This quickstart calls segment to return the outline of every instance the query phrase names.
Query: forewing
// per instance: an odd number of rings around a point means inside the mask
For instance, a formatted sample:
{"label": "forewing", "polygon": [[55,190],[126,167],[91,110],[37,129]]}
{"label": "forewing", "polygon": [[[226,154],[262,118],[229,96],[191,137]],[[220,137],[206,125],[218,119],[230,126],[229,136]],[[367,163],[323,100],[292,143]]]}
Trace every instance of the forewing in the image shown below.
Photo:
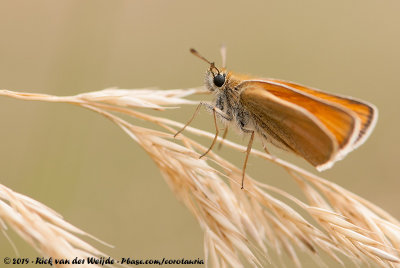
{"label": "forewing", "polygon": [[[334,162],[338,149],[338,144],[333,133],[315,116],[305,108],[287,100],[286,96],[277,92],[281,86],[259,81],[246,81],[237,86],[240,91],[240,102],[249,113],[264,133],[281,142],[292,151],[301,156],[313,165],[320,168],[327,167]],[[312,105],[313,101],[309,100],[304,104]],[[323,105],[318,106],[324,109],[328,109]]]}
{"label": "forewing", "polygon": [[364,101],[356,100],[352,98],[348,97],[340,96],[328,93],[323,92],[319,90],[311,88],[301,85],[290,82],[280,80],[272,79],[267,79],[270,81],[282,84],[292,88],[303,93],[304,94],[308,94],[327,101],[341,105],[349,109],[355,113],[358,117],[361,123],[360,131],[359,131],[357,139],[354,141],[353,146],[355,148],[362,144],[368,137],[372,131],[376,123],[378,114],[377,108],[375,106]]}

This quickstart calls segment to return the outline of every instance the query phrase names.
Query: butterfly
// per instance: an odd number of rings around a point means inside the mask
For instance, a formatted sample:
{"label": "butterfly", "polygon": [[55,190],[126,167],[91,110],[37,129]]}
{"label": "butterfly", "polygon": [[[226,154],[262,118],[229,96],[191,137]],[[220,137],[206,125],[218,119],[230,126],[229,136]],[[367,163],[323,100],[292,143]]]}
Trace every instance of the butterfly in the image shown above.
{"label": "butterfly", "polygon": [[[219,134],[217,122],[217,117],[227,126],[235,126],[243,134],[249,134],[250,138],[247,148],[242,177],[242,188],[243,188],[246,166],[255,135],[262,139],[265,151],[269,154],[266,144],[270,143],[282,149],[293,153],[303,158],[320,171],[330,168],[337,161],[342,159],[350,152],[364,143],[374,129],[378,115],[378,109],[370,103],[352,98],[324,92],[316,89],[295,83],[277,79],[261,78],[235,73],[226,69],[226,50],[224,46],[221,50],[223,64],[223,68],[217,68],[214,63],[201,56],[195,49],[190,49],[191,53],[208,63],[210,66],[205,75],[205,87],[215,96],[211,103],[201,102],[192,117],[182,129],[175,134],[175,136],[182,132],[192,121],[197,114],[201,106],[212,112],[216,129],[216,134],[210,147],[201,157],[207,154],[214,146]],[[225,128],[224,138],[225,138],[227,128]]]}

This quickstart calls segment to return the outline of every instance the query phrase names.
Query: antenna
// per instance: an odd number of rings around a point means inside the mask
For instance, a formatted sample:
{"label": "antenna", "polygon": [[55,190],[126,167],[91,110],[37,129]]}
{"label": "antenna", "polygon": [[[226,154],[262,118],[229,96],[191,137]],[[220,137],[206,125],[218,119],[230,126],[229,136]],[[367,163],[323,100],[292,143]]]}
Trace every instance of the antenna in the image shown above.
{"label": "antenna", "polygon": [[192,48],[191,47],[190,51],[192,54],[198,57],[206,62],[211,65],[212,65],[212,63],[204,57],[201,55],[200,55],[198,51]]}
{"label": "antenna", "polygon": [[216,69],[219,75],[220,71],[219,70],[216,66],[215,68],[215,63],[213,62],[211,62],[201,55],[195,49],[191,48],[190,51],[192,54],[198,57],[209,64],[210,64],[210,70],[215,69]]}

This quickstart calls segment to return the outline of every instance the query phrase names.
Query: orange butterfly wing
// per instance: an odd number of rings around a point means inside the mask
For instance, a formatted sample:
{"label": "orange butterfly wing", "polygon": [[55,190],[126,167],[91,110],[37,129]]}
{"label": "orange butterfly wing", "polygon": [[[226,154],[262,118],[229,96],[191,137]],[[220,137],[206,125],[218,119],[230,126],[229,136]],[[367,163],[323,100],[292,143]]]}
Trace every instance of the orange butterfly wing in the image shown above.
{"label": "orange butterfly wing", "polygon": [[261,125],[261,129],[268,129],[267,137],[272,135],[273,139],[279,138],[281,144],[282,142],[291,150],[304,158],[313,165],[320,169],[328,168],[334,162],[347,153],[347,148],[357,137],[360,123],[356,115],[351,111],[347,109],[312,96],[309,96],[293,90],[289,86],[266,80],[251,80],[241,83],[238,87],[241,93],[240,98],[241,103],[251,114],[258,125]]}
{"label": "orange butterfly wing", "polygon": [[361,125],[359,133],[357,138],[353,144],[353,147],[356,148],[362,144],[368,137],[372,131],[376,123],[378,115],[378,109],[373,105],[364,101],[357,100],[349,97],[339,96],[332,94],[323,92],[319,90],[307,87],[302,85],[280,80],[274,79],[268,79],[268,81],[279,83],[290,87],[294,89],[303,93],[308,94],[327,101],[341,105],[349,109],[355,113],[361,121]]}

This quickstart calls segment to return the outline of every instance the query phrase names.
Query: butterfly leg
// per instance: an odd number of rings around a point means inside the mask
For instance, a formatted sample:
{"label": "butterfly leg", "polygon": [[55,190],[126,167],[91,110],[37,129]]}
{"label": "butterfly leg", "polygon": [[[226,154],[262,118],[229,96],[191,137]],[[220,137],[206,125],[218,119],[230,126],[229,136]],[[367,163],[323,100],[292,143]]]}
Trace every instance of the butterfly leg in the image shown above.
{"label": "butterfly leg", "polygon": [[[212,110],[213,114],[215,127],[216,129],[216,133],[212,143],[208,150],[203,154],[199,157],[201,158],[206,155],[209,151],[211,151],[215,144],[218,138],[219,131],[216,118],[217,114],[223,119],[227,121],[232,121],[233,119],[233,117],[225,113],[215,106],[213,106],[207,103],[203,103],[203,104],[208,110]],[[225,136],[227,135],[225,134],[224,134]]]}
{"label": "butterfly leg", "polygon": [[277,158],[277,157],[271,154],[268,149],[266,145],[266,144],[263,143],[263,148],[267,155],[271,157],[272,160],[276,160]]}
{"label": "butterfly leg", "polygon": [[223,112],[221,110],[210,104],[205,102],[200,102],[190,120],[174,135],[174,138],[182,132],[183,132],[186,127],[191,124],[191,123],[197,115],[201,107],[202,106],[203,106],[209,111],[214,111],[225,120],[229,121],[233,120],[232,116],[229,116]]}
{"label": "butterfly leg", "polygon": [[216,130],[216,133],[212,143],[209,149],[203,154],[199,157],[201,158],[207,154],[214,146],[218,137],[219,131],[217,123],[216,116],[217,114],[224,119],[230,122],[233,118],[229,116],[222,111],[216,107],[208,103],[202,102],[200,102],[190,120],[184,125],[182,129],[179,130],[174,136],[174,138],[179,134],[191,123],[198,113],[201,107],[201,106],[205,106],[206,109],[213,112],[214,121]]}
{"label": "butterfly leg", "polygon": [[248,160],[249,155],[251,151],[254,138],[255,132],[253,131],[250,138],[247,148],[245,161],[244,164],[242,171],[242,178],[241,189],[245,188],[244,187],[245,172]]}
{"label": "butterfly leg", "polygon": [[200,102],[191,118],[182,128],[182,129],[179,130],[174,136],[175,139],[177,135],[184,131],[184,130],[193,120],[195,118],[199,111],[201,106],[204,105],[202,102]]}
{"label": "butterfly leg", "polygon": [[202,154],[199,158],[202,158],[203,157],[211,151],[216,142],[216,141],[218,137],[219,131],[216,118],[216,107],[213,107],[212,111],[213,111],[214,122],[215,124],[216,131],[215,136],[213,140],[211,145],[206,152]]}
{"label": "butterfly leg", "polygon": [[228,131],[228,126],[226,126],[223,134],[221,142],[219,143],[218,150],[221,149],[223,143],[227,135]]}

